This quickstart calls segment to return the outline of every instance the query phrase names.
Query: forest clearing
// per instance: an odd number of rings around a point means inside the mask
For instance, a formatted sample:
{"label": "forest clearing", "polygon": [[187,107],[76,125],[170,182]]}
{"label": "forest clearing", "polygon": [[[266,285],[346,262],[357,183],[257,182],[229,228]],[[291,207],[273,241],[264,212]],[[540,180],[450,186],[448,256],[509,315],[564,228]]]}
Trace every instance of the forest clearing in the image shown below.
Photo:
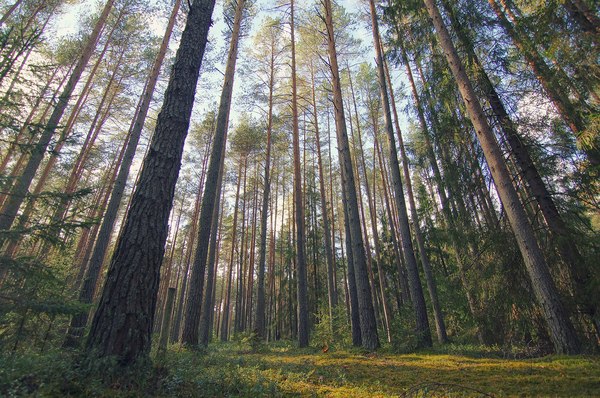
{"label": "forest clearing", "polygon": [[600,15],[595,0],[0,0],[0,396],[201,396],[327,396],[348,397],[509,396],[600,396]]}

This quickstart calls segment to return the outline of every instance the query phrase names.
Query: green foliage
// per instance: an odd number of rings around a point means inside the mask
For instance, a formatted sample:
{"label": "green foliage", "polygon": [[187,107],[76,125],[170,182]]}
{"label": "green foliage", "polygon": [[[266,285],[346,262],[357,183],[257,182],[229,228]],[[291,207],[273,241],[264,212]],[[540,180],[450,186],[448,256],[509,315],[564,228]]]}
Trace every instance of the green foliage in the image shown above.
{"label": "green foliage", "polygon": [[351,329],[348,323],[346,312],[343,305],[339,305],[332,309],[332,316],[330,316],[328,308],[321,308],[318,312],[317,316],[318,320],[311,335],[312,342],[312,346],[318,347],[329,350],[333,350],[351,347],[352,342],[351,337]]}
{"label": "green foliage", "polygon": [[294,348],[295,342],[276,342],[260,353],[246,353],[235,343],[217,344],[204,353],[178,348],[169,350],[164,358],[152,368],[142,366],[120,370],[118,374],[107,370],[115,364],[110,361],[81,361],[80,357],[52,351],[43,355],[31,354],[9,357],[0,357],[0,395],[10,397],[30,396],[159,397],[268,397],[301,396],[362,397],[402,396],[481,396],[485,394],[503,396],[558,396],[573,397],[594,395],[597,390],[597,376],[600,371],[598,362],[593,358],[552,356],[534,359],[510,359],[496,348],[452,344],[413,354],[398,355],[384,352],[366,355],[342,350],[324,353]]}
{"label": "green foliage", "polygon": [[249,331],[243,332],[236,336],[236,341],[238,341],[241,346],[249,347],[250,351],[255,352],[259,350],[263,346],[263,342],[256,330],[252,330],[254,331]]}

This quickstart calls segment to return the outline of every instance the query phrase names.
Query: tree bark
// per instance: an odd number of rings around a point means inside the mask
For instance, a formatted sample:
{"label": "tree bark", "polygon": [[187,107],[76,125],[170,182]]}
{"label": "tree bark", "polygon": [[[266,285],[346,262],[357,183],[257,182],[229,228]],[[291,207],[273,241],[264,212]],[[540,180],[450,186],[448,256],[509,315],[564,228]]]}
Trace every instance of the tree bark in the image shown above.
{"label": "tree bark", "polygon": [[326,33],[327,37],[330,70],[332,74],[333,98],[340,164],[342,175],[342,182],[345,186],[346,194],[347,221],[349,225],[359,310],[362,345],[366,350],[376,350],[379,346],[379,341],[366,262],[366,256],[362,236],[356,188],[349,146],[348,137],[344,113],[336,46],[333,24],[331,0],[324,0]]}
{"label": "tree bark", "polygon": [[189,126],[199,72],[203,57],[215,2],[214,0],[200,0],[194,2],[191,6],[166,92],[162,109],[158,117],[156,129],[147,155],[144,161],[137,187],[132,197],[131,204],[111,262],[99,305],[94,317],[87,343],[87,350],[100,357],[116,356],[120,364],[125,366],[146,358],[150,349],[152,328],[160,271],[167,231],[167,224],[179,171],[184,143]]}
{"label": "tree bark", "polygon": [[[98,234],[87,268],[83,284],[79,293],[79,301],[87,304],[91,303],[96,291],[99,277],[109,244],[125,189],[130,170],[145,122],[146,118],[164,59],[180,6],[182,0],[176,0],[174,5],[158,52],[151,70],[136,114],[131,125],[125,151],[123,157]],[[73,346],[81,335],[80,331],[88,323],[89,311],[72,317],[65,345]]]}
{"label": "tree bark", "polygon": [[444,319],[437,291],[437,286],[433,274],[432,268],[426,250],[424,237],[419,222],[408,165],[408,160],[399,123],[399,119],[396,107],[395,99],[388,67],[384,58],[383,60],[387,83],[390,89],[390,101],[394,119],[394,123],[397,133],[402,160],[404,177],[406,184],[411,215],[421,262],[429,294],[433,311],[438,341],[441,345],[448,342]]}

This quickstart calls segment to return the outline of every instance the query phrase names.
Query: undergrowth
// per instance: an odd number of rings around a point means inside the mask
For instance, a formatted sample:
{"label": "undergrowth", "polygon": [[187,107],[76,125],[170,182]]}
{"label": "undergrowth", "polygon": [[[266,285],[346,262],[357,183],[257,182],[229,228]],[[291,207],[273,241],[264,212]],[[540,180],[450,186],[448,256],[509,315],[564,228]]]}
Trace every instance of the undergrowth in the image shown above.
{"label": "undergrowth", "polygon": [[371,354],[358,349],[338,349],[333,346],[325,353],[318,347],[299,349],[291,342],[281,342],[256,345],[252,336],[240,336],[236,342],[213,344],[205,351],[189,350],[177,345],[170,346],[167,354],[155,360],[151,368],[121,370],[117,373],[105,372],[112,364],[86,361],[78,354],[55,351],[43,354],[26,353],[13,356],[0,356],[0,396],[13,397],[29,396],[52,397],[147,397],[276,397],[299,396],[360,397],[498,396],[595,396],[600,390],[600,361],[598,357],[574,356],[549,356],[525,359],[508,358],[501,347],[486,348],[452,344],[408,354],[396,354],[391,347]]}

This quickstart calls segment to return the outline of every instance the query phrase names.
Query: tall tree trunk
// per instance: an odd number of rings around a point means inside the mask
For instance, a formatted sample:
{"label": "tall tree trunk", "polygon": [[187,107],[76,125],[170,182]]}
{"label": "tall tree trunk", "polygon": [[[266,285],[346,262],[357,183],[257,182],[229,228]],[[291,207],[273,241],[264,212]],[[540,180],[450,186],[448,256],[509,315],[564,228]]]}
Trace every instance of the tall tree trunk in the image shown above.
{"label": "tall tree trunk", "polygon": [[478,57],[474,49],[473,43],[463,26],[457,18],[454,9],[448,1],[443,1],[444,8],[447,13],[460,41],[476,68],[478,81],[481,86],[506,138],[520,173],[526,182],[530,192],[536,201],[553,238],[554,244],[562,260],[568,267],[566,274],[571,276],[576,284],[575,295],[579,297],[578,301],[586,304],[586,312],[593,315],[597,313],[595,300],[590,300],[593,295],[584,294],[586,281],[590,281],[588,273],[584,268],[583,259],[566,224],[558,210],[552,197],[545,185],[527,149],[522,142],[517,127],[510,117],[504,105]]}
{"label": "tall tree trunk", "polygon": [[[372,196],[367,174],[367,169],[363,146],[363,141],[360,120],[358,116],[358,112],[352,77],[349,66],[347,65],[348,78],[351,97],[355,115],[357,136],[359,144],[358,151],[365,180],[365,184],[369,213],[371,220],[371,226],[374,242],[375,253],[377,261],[379,285],[383,311],[383,322],[387,337],[388,342],[391,342],[391,332],[390,328],[391,320],[391,314],[386,299],[384,277],[382,267],[379,239],[377,228],[377,217],[375,208],[373,204]],[[375,167],[373,167],[373,185],[375,188]],[[349,119],[351,130],[351,135],[353,135],[352,128],[352,118],[351,115]],[[377,120],[373,116],[372,121]]]}
{"label": "tall tree trunk", "polygon": [[294,179],[294,196],[295,210],[296,252],[297,293],[298,311],[298,340],[300,348],[308,346],[309,340],[307,277],[305,245],[306,243],[305,232],[305,221],[301,172],[300,148],[299,143],[299,128],[297,98],[296,60],[295,41],[294,0],[290,1],[291,10],[291,62],[292,84],[293,145]]}
{"label": "tall tree trunk", "polygon": [[[49,144],[58,126],[74,90],[95,48],[102,29],[113,6],[115,0],[108,0],[105,5],[100,17],[87,41],[85,46],[82,50],[82,54],[75,67],[42,133],[38,142],[34,147],[27,163],[21,175],[17,180],[12,188],[10,193],[0,212],[0,230],[9,230],[13,224],[18,211],[26,196],[32,181],[37,171]],[[5,238],[1,238],[0,242],[1,247]]]}
{"label": "tall tree trunk", "polygon": [[194,346],[198,344],[198,337],[199,319],[201,315],[201,302],[210,237],[211,221],[214,210],[219,181],[220,159],[225,147],[235,71],[242,18],[246,0],[238,0],[236,10],[222,92],[219,107],[215,132],[200,215],[197,243],[193,266],[191,272],[188,299],[185,305],[185,321],[183,331],[182,342],[187,345]]}
{"label": "tall tree trunk", "polygon": [[[208,267],[206,276],[207,281],[206,286],[205,299],[200,318],[199,331],[199,341],[200,345],[207,347],[210,340],[211,321],[214,310],[214,302],[213,298],[214,284],[214,277],[216,273],[217,261],[217,237],[219,228],[220,220],[219,214],[220,210],[220,204],[225,200],[223,199],[215,204],[212,219],[208,261]],[[219,175],[218,179],[222,180],[224,174],[225,160],[225,150],[221,155],[221,161]],[[221,198],[222,185],[222,181],[218,181],[216,195]]]}
{"label": "tall tree trunk", "polygon": [[550,275],[547,264],[535,238],[533,229],[521,204],[497,142],[460,60],[434,0],[423,0],[437,32],[438,37],[461,94],[487,161],[510,224],[513,230],[531,280],[532,285],[535,295],[544,315],[555,350],[559,353],[574,354],[580,352],[580,343],[572,324],[562,304],[557,290]]}
{"label": "tall tree trunk", "polygon": [[[164,59],[180,6],[182,0],[176,0],[158,52],[151,70],[136,114],[130,127],[127,144],[119,170],[98,234],[87,268],[83,284],[79,293],[79,301],[86,304],[91,303],[95,294],[101,269],[104,261],[125,189],[130,170],[143,128]],[[78,315],[73,316],[67,334],[66,345],[74,345],[81,336],[81,332],[88,322],[89,312],[85,312]]]}
{"label": "tall tree trunk", "polygon": [[335,265],[332,244],[331,228],[329,218],[329,213],[327,203],[321,151],[321,140],[318,122],[318,117],[316,99],[315,87],[314,70],[311,62],[311,84],[312,106],[317,154],[317,161],[319,177],[319,189],[322,212],[325,243],[325,250],[327,266],[327,276],[328,298],[329,311],[330,321],[333,322],[333,309],[337,306],[338,302],[337,293],[335,287],[335,278],[334,271]]}
{"label": "tall tree trunk", "polygon": [[394,119],[394,123],[397,133],[403,166],[404,179],[406,184],[411,215],[421,262],[432,306],[436,328],[437,337],[439,343],[443,344],[448,342],[445,324],[437,291],[437,288],[432,269],[426,250],[424,237],[419,222],[408,165],[408,160],[400,127],[396,104],[389,71],[386,61],[382,58],[385,68],[386,81],[390,91],[390,101]]}
{"label": "tall tree trunk", "polygon": [[275,78],[275,49],[272,42],[270,57],[270,70],[268,88],[269,86],[267,125],[267,137],[264,176],[264,187],[262,201],[261,223],[260,227],[261,231],[258,268],[257,293],[256,320],[256,328],[258,336],[262,339],[266,339],[265,308],[265,288],[266,248],[268,208],[270,193],[271,179],[270,175],[271,169],[271,149],[272,133],[273,111],[273,97]]}
{"label": "tall tree trunk", "polygon": [[150,349],[153,318],[159,281],[160,267],[164,253],[168,219],[172,204],[185,138],[187,134],[200,68],[206,46],[215,0],[198,0],[191,5],[186,26],[183,32],[163,104],[149,150],[142,167],[138,184],[132,198],[130,207],[112,259],[98,308],[94,316],[86,348],[99,357],[116,356],[122,365],[128,365],[146,357]]}
{"label": "tall tree trunk", "polygon": [[[362,333],[360,319],[360,314],[358,292],[356,281],[350,225],[348,218],[348,212],[347,207],[343,204],[344,218],[344,233],[346,250],[347,274],[347,296],[346,303],[349,304],[349,311],[352,339],[353,346],[358,347],[362,346]],[[347,197],[346,190],[346,186],[342,182],[342,198],[345,202]],[[343,247],[342,249],[342,258],[343,256]]]}
{"label": "tall tree trunk", "polygon": [[330,68],[332,74],[333,98],[340,163],[342,174],[342,182],[345,186],[346,194],[345,203],[348,215],[347,221],[349,225],[358,300],[362,345],[365,349],[374,350],[379,347],[379,341],[369,282],[369,278],[366,263],[366,256],[363,243],[358,204],[357,195],[344,113],[336,46],[333,25],[332,9],[330,0],[324,0],[325,10],[325,20]]}
{"label": "tall tree trunk", "polygon": [[228,340],[230,304],[231,298],[232,282],[233,268],[235,259],[236,237],[237,233],[238,213],[240,196],[242,164],[244,164],[240,158],[238,169],[238,174],[233,218],[231,242],[231,249],[229,265],[226,274],[227,281],[226,290],[223,307],[223,313],[221,321],[220,339],[224,342]]}
{"label": "tall tree trunk", "polygon": [[[418,346],[432,346],[431,335],[426,306],[411,237],[409,222],[401,176],[393,129],[391,111],[388,93],[378,28],[377,18],[374,0],[370,0],[370,8],[374,45],[375,49],[380,89],[385,125],[389,143],[389,157],[391,173],[399,219],[400,234],[408,276],[409,286],[415,314]],[[404,158],[405,183],[410,185],[410,177],[406,160]],[[427,260],[424,248],[421,252],[424,264]],[[418,219],[413,219],[413,225],[418,226]],[[412,196],[409,190],[409,198]],[[402,134],[398,130],[398,135]],[[419,242],[419,236],[416,241]]]}

